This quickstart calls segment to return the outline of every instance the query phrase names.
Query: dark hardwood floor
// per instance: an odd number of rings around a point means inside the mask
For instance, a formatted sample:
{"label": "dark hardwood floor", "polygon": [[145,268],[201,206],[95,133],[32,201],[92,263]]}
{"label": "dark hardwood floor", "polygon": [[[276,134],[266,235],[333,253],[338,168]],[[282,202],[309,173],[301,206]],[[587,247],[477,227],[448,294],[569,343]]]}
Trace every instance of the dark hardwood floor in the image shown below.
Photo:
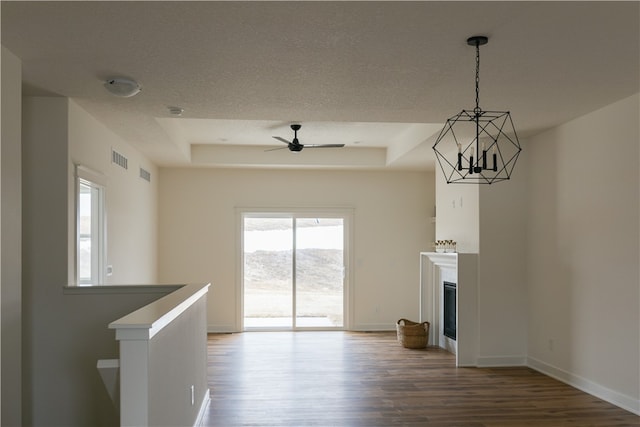
{"label": "dark hardwood floor", "polygon": [[208,335],[208,368],[211,402],[207,410],[204,425],[213,426],[438,426],[496,427],[517,426],[640,426],[640,417],[527,368],[456,368],[453,356],[441,349],[414,350],[404,349],[392,333],[318,332],[253,332],[253,333]]}

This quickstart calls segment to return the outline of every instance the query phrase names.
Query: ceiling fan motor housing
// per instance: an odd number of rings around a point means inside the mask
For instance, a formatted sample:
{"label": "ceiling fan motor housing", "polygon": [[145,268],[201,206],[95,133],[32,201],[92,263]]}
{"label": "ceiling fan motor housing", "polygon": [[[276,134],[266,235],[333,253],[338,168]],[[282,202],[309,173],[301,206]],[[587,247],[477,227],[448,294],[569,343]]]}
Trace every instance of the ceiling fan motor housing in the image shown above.
{"label": "ceiling fan motor housing", "polygon": [[[301,124],[291,124],[290,126],[294,133],[294,137],[291,142],[287,140],[278,136],[272,137],[278,140],[287,144],[287,147],[281,147],[284,148],[288,148],[292,152],[298,152],[302,151],[306,146],[300,143],[297,137],[297,131],[301,129]],[[339,148],[344,147],[344,144],[311,144],[306,147],[313,148]],[[281,148],[274,148],[276,149],[265,150],[268,151],[278,150]]]}

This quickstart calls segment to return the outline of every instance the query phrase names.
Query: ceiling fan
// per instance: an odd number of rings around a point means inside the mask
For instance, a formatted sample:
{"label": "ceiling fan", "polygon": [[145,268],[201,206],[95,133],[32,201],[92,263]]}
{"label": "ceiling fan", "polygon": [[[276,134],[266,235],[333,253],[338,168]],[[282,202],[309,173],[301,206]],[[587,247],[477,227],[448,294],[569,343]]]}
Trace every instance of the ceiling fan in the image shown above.
{"label": "ceiling fan", "polygon": [[281,147],[265,150],[266,151],[271,151],[278,150],[286,148],[293,152],[299,152],[303,150],[303,148],[339,148],[344,147],[345,144],[310,144],[304,145],[300,143],[297,137],[297,131],[300,130],[301,126],[300,124],[291,124],[291,128],[294,132],[294,137],[292,141],[289,141],[281,137],[277,136],[272,137],[276,139],[287,144],[287,147]]}

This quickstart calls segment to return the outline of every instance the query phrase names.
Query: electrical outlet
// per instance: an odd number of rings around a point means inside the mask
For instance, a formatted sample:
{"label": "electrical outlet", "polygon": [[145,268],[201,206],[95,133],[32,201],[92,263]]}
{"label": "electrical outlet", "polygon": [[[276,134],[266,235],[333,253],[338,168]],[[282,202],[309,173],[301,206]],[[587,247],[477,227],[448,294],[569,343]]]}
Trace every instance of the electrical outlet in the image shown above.
{"label": "electrical outlet", "polygon": [[191,406],[194,406],[195,402],[195,389],[194,385],[191,385],[190,388],[190,396]]}

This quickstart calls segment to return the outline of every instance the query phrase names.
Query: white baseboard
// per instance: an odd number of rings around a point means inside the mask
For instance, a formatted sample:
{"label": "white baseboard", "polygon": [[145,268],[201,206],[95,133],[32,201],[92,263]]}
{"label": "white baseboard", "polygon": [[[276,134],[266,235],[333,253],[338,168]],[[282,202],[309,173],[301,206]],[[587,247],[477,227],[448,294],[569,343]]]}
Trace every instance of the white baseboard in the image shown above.
{"label": "white baseboard", "polygon": [[236,329],[235,325],[221,324],[208,324],[207,327],[207,333],[231,333],[240,332]]}
{"label": "white baseboard", "polygon": [[359,331],[364,332],[387,331],[396,331],[396,325],[394,324],[382,323],[378,324],[370,323],[365,324],[357,324],[352,327],[350,331],[358,332]]}
{"label": "white baseboard", "polygon": [[477,367],[503,367],[522,366],[526,366],[526,356],[489,356],[487,357],[477,357]]}
{"label": "white baseboard", "polygon": [[527,366],[533,369],[558,380],[610,403],[640,416],[640,400],[623,394],[593,382],[578,375],[566,371],[532,357],[527,357]]}
{"label": "white baseboard", "polygon": [[210,402],[210,390],[206,388],[206,393],[204,393],[203,399],[201,403],[197,418],[194,424],[194,427],[201,427],[204,420],[204,416],[207,408]]}
{"label": "white baseboard", "polygon": [[[394,324],[380,323],[382,324],[360,324],[348,329],[343,330],[354,331],[372,332],[381,331],[396,331],[396,325]],[[235,325],[223,324],[207,324],[207,333],[234,333],[243,332],[236,329]]]}

